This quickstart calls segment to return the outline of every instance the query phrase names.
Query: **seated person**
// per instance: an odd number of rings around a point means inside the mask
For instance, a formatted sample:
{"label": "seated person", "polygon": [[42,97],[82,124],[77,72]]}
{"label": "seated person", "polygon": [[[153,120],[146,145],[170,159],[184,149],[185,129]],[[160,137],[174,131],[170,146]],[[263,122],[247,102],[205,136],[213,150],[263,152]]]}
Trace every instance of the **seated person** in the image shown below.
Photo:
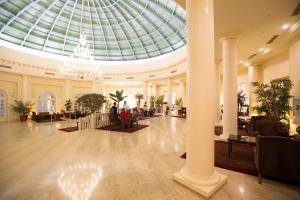
{"label": "seated person", "polygon": [[111,124],[118,124],[119,121],[118,116],[118,110],[116,106],[116,101],[110,109],[109,119]]}
{"label": "seated person", "polygon": [[148,111],[147,102],[145,102],[143,108],[143,112],[144,116],[147,116],[148,115]]}
{"label": "seated person", "polygon": [[111,108],[111,112],[115,115],[117,116],[118,114],[118,109],[116,105],[118,104],[115,102],[114,102],[112,107]]}
{"label": "seated person", "polygon": [[132,114],[129,112],[131,111],[129,111],[124,108],[123,108],[120,114],[120,117],[121,123],[124,128],[128,128],[132,126]]}
{"label": "seated person", "polygon": [[124,101],[123,109],[124,108],[127,112],[129,110],[129,106],[127,105],[127,101]]}

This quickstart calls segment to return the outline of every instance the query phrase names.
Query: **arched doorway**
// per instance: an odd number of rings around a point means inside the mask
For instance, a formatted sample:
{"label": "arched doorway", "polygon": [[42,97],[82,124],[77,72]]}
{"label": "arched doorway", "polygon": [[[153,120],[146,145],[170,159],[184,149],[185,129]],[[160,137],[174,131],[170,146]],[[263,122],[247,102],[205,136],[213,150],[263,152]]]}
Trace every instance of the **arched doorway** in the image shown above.
{"label": "arched doorway", "polygon": [[53,94],[49,92],[45,92],[43,93],[39,96],[38,107],[38,111],[41,112],[55,112],[55,98]]}
{"label": "arched doorway", "polygon": [[7,121],[7,96],[5,92],[1,90],[0,91],[0,121]]}

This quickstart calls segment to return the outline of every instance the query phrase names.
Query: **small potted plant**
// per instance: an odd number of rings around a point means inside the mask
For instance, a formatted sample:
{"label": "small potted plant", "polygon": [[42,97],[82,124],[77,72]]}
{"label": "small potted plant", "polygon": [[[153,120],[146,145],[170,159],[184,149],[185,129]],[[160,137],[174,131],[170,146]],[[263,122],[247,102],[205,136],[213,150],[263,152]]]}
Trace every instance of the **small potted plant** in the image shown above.
{"label": "small potted plant", "polygon": [[64,116],[67,118],[71,117],[70,116],[70,112],[72,107],[72,103],[70,99],[68,101],[67,99],[65,104],[66,112],[64,112]]}
{"label": "small potted plant", "polygon": [[178,115],[181,116],[182,115],[182,111],[183,103],[182,98],[178,98],[178,100],[177,98],[175,103],[176,107],[177,111],[178,109]]}
{"label": "small potted plant", "polygon": [[33,104],[30,102],[25,102],[25,103],[22,101],[15,100],[15,105],[12,105],[12,110],[17,113],[20,114],[20,121],[25,122],[23,121],[27,121],[28,118],[28,114],[30,113],[31,108]]}

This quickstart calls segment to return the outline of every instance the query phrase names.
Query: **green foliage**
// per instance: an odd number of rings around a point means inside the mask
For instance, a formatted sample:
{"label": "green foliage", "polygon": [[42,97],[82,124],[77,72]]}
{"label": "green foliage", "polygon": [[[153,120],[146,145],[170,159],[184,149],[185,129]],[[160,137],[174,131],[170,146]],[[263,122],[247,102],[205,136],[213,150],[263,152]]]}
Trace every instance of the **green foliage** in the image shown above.
{"label": "green foliage", "polygon": [[156,100],[156,107],[159,109],[161,109],[163,105],[164,101],[164,95],[159,96]]}
{"label": "green foliage", "polygon": [[183,102],[182,98],[178,98],[177,100],[176,98],[175,104],[176,106],[181,107],[183,106]]}
{"label": "green foliage", "polygon": [[137,107],[140,108],[141,99],[145,98],[144,97],[143,94],[139,94],[139,93],[135,95],[135,97],[137,100]]}
{"label": "green foliage", "polygon": [[28,115],[29,114],[31,109],[33,105],[33,103],[29,102],[25,102],[25,103],[22,101],[15,100],[15,105],[13,105],[11,106],[13,111],[19,114],[26,115]]}
{"label": "green foliage", "polygon": [[246,98],[247,100],[246,95],[242,90],[240,90],[237,95],[238,107],[238,111],[241,111],[241,108],[247,106],[249,105],[246,105]]}
{"label": "green foliage", "polygon": [[256,95],[258,106],[256,106],[252,108],[253,110],[258,112],[259,113],[265,113],[266,117],[269,119],[278,120],[285,119],[288,117],[286,116],[292,109],[292,108],[289,104],[289,100],[292,96],[290,94],[290,89],[291,91],[293,85],[291,81],[289,80],[274,80],[269,84],[265,84],[257,82],[253,82],[252,84],[255,88],[254,92]]}
{"label": "green foliage", "polygon": [[64,106],[65,106],[66,110],[67,111],[71,111],[72,105],[72,103],[70,99],[69,99],[67,100],[66,101],[66,102]]}
{"label": "green foliage", "polygon": [[80,97],[77,99],[77,103],[83,107],[83,108],[88,110],[92,112],[96,112],[94,111],[101,109],[102,105],[106,102],[106,98],[101,94],[91,93],[93,94],[85,94]]}
{"label": "green foliage", "polygon": [[150,109],[154,109],[155,107],[155,103],[156,99],[155,96],[151,96],[150,99]]}
{"label": "green foliage", "polygon": [[119,103],[124,100],[127,96],[123,96],[123,90],[119,91],[118,89],[115,94],[110,93],[109,95],[112,100],[117,103],[119,109]]}

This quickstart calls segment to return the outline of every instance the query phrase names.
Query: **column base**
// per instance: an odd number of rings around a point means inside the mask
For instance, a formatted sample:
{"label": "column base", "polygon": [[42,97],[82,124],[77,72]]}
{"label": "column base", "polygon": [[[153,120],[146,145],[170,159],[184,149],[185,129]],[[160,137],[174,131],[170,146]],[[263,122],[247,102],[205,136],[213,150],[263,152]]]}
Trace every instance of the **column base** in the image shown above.
{"label": "column base", "polygon": [[222,141],[227,141],[227,140],[229,136],[225,134],[221,134],[220,136],[217,136],[217,140]]}
{"label": "column base", "polygon": [[185,175],[184,171],[186,170],[185,166],[184,168],[177,172],[173,175],[173,179],[178,182],[193,190],[198,193],[207,198],[209,198],[211,196],[225,184],[227,179],[227,176],[224,175],[219,173],[215,172],[213,176],[203,180],[193,180]]}

